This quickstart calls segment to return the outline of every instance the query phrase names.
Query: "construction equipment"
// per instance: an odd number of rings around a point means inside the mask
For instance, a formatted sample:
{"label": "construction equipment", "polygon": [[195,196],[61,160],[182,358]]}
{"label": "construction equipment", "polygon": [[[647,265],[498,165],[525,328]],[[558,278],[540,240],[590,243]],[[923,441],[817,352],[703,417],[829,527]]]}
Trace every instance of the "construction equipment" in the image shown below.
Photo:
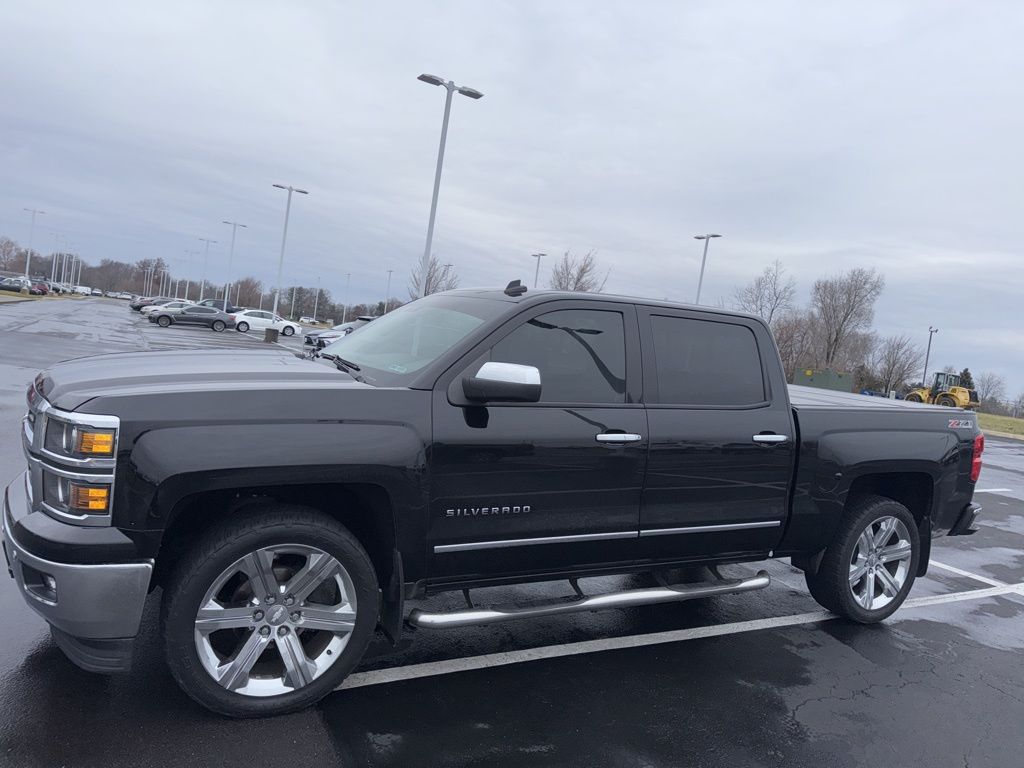
{"label": "construction equipment", "polygon": [[957,373],[935,372],[932,387],[921,386],[913,388],[905,395],[904,399],[911,402],[921,402],[943,406],[970,409],[976,409],[980,407],[977,391],[961,386],[961,378]]}

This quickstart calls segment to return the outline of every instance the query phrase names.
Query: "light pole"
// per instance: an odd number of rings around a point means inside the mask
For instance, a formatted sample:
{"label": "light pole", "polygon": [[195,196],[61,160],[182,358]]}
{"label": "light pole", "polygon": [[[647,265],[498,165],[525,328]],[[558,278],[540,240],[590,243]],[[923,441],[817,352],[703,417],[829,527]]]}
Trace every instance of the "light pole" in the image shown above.
{"label": "light pole", "polygon": [[29,277],[29,270],[34,234],[34,228],[36,216],[38,214],[45,214],[45,211],[32,208],[24,208],[23,210],[31,213],[31,219],[29,240],[28,249],[26,254],[25,271],[25,277]]}
{"label": "light pole", "polygon": [[350,296],[350,285],[351,273],[346,273],[346,280],[345,299],[343,307],[343,312],[342,325],[346,322]]}
{"label": "light pole", "polygon": [[[191,257],[198,252],[186,249],[184,252],[186,255],[186,270],[190,270]],[[186,279],[184,300],[188,301],[188,297],[190,285],[190,277]]]}
{"label": "light pole", "polygon": [[924,368],[924,372],[922,378],[922,386],[927,386],[928,370],[928,366],[933,335],[938,333],[939,329],[929,326],[929,336],[927,346]]}
{"label": "light pole", "polygon": [[278,305],[281,288],[283,265],[290,212],[291,201],[293,192],[306,195],[308,191],[296,188],[290,185],[273,184],[272,186],[280,189],[287,190],[287,200],[279,262],[273,307],[272,311],[276,314],[278,310]]}
{"label": "light pole", "polygon": [[535,276],[534,285],[533,283],[534,290],[538,290],[539,273],[539,269],[541,260],[547,253],[536,253],[531,256],[536,259]]}
{"label": "light pole", "polygon": [[389,269],[387,272],[386,290],[385,291],[384,307],[382,315],[387,313],[388,309],[390,289],[391,279],[393,270]]}
{"label": "light pole", "polygon": [[709,239],[721,237],[721,234],[715,234],[709,233],[702,235],[694,236],[695,239],[704,241],[703,253],[701,267],[695,304],[699,305],[705,268],[708,249]]}
{"label": "light pole", "polygon": [[208,254],[210,243],[215,244],[219,241],[212,240],[207,238],[197,238],[201,241],[205,243],[202,278],[199,301],[201,302],[204,296],[208,262]]}
{"label": "light pole", "polygon": [[318,301],[319,297],[320,285],[320,278],[318,275],[317,282],[317,286],[316,290],[314,306],[313,319],[314,324],[316,324],[317,320]]}
{"label": "light pole", "polygon": [[445,107],[438,153],[425,248],[420,267],[420,277],[417,292],[419,297],[423,297],[425,289],[431,255],[432,242],[443,162],[453,94],[456,90],[463,95],[476,100],[481,98],[483,94],[475,89],[457,85],[452,81],[446,81],[440,77],[428,74],[422,74],[416,79],[432,85],[446,87]]}
{"label": "light pole", "polygon": [[238,227],[247,228],[247,225],[225,220],[222,223],[232,226],[232,234],[229,255],[228,269],[224,289],[225,309],[228,302],[231,269],[237,229]]}

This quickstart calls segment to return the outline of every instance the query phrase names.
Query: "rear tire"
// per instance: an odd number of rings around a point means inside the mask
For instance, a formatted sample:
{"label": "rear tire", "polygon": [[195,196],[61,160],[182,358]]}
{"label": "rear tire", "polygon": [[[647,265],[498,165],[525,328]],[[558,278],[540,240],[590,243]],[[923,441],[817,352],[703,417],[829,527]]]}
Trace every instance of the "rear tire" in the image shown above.
{"label": "rear tire", "polygon": [[859,623],[874,623],[884,620],[899,608],[906,598],[916,577],[921,547],[918,529],[914,518],[905,506],[889,498],[871,495],[859,499],[848,509],[815,574],[806,571],[805,578],[812,596],[823,607]]}
{"label": "rear tire", "polygon": [[281,333],[285,336],[291,336],[296,332],[292,326],[285,326]]}
{"label": "rear tire", "polygon": [[161,617],[166,659],[175,680],[191,698],[214,712],[233,717],[257,717],[283,714],[304,709],[333,691],[360,660],[373,635],[379,611],[379,590],[373,565],[359,541],[342,524],[314,510],[293,504],[251,508],[215,526],[199,539],[176,566],[165,589]]}
{"label": "rear tire", "polygon": [[212,328],[213,332],[222,332],[226,326],[224,322],[220,320],[213,321]]}
{"label": "rear tire", "polygon": [[241,333],[247,333],[249,326],[247,322],[241,322],[236,325],[236,330]]}
{"label": "rear tire", "polygon": [[162,327],[168,327],[172,322],[170,316],[162,316],[157,319],[157,324]]}

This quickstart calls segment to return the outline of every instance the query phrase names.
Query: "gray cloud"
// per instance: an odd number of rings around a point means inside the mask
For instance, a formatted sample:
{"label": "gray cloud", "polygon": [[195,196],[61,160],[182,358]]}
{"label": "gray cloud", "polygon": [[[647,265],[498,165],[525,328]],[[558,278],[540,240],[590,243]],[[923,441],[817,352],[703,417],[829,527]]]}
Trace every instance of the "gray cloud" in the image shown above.
{"label": "gray cloud", "polygon": [[[1004,372],[1014,393],[1024,388],[1021,336],[1020,202],[1024,188],[1024,108],[1019,97],[1024,11],[1017,2],[987,3],[982,10],[956,2],[798,3],[493,3],[285,4],[264,2],[145,4],[8,4],[0,14],[6,44],[0,49],[5,117],[0,143],[0,231],[25,240],[24,205],[46,208],[36,245],[47,250],[59,229],[90,259],[165,256],[180,269],[201,235],[228,242],[224,218],[250,223],[237,248],[246,270],[269,282],[274,277],[284,199],[271,182],[295,183],[312,191],[294,205],[287,266],[294,279],[312,284],[318,275],[338,295],[351,271],[354,298],[376,299],[391,267],[400,286],[422,250],[443,93],[414,80],[422,70],[452,77],[486,93],[481,101],[455,100],[435,242],[436,253],[456,265],[465,285],[501,284],[514,277],[532,278],[532,251],[595,250],[611,272],[609,290],[686,300],[694,293],[700,255],[692,234],[712,229],[726,235],[712,246],[704,295],[722,297],[778,257],[807,293],[813,278],[855,265],[876,266],[889,280],[876,317],[879,332],[925,336],[928,323],[940,326],[934,362]],[[211,278],[225,269],[226,245],[211,250]]]}

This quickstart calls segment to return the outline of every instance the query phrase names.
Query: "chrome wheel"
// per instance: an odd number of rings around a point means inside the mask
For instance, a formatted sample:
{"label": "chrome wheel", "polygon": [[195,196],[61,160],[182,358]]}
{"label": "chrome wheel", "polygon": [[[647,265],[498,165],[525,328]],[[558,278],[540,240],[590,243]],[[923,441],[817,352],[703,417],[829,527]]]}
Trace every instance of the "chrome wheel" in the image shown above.
{"label": "chrome wheel", "polygon": [[913,546],[907,526],[896,517],[884,516],[870,523],[858,537],[849,567],[849,587],[856,602],[866,610],[877,610],[885,607],[896,598],[908,578],[913,552]]}
{"label": "chrome wheel", "polygon": [[247,696],[274,696],[298,690],[321,676],[337,661],[349,641],[356,622],[356,593],[350,575],[337,559],[316,547],[294,544],[263,547],[239,559],[220,574],[206,592],[195,619],[194,638],[199,658],[206,672],[225,689]]}

